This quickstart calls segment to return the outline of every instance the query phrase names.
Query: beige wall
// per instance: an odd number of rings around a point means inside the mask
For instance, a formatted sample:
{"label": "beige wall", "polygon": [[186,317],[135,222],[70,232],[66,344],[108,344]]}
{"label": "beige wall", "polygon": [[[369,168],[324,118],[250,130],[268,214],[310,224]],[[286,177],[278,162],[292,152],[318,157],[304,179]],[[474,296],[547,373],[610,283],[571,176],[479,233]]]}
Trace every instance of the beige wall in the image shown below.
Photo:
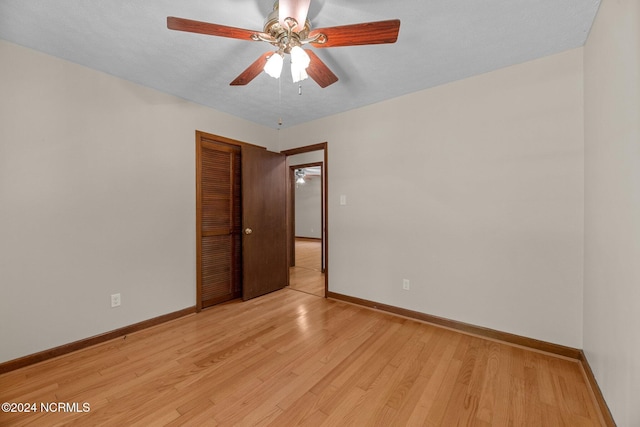
{"label": "beige wall", "polygon": [[[296,190],[295,209],[295,235],[299,237],[322,238],[322,192],[321,177],[315,177],[302,186],[297,186]],[[318,150],[310,152],[303,153],[286,157],[288,166],[303,165],[303,164],[324,162],[324,150]]]}
{"label": "beige wall", "polygon": [[636,0],[603,0],[584,51],[585,75],[585,274],[584,350],[618,426],[640,426],[640,335],[638,331],[640,320],[640,3]]}
{"label": "beige wall", "polygon": [[[582,48],[391,100],[281,131],[280,148],[329,141],[329,282],[331,291],[574,347],[582,347],[583,209],[583,103]],[[402,279],[411,280],[411,291],[402,291]],[[347,206],[339,206],[339,195],[347,196]]]}
{"label": "beige wall", "polygon": [[[5,42],[0,41],[0,287],[0,362],[26,355],[195,305],[195,129],[201,130],[273,148],[277,145],[277,132],[213,110]],[[110,293],[122,294],[122,307],[110,309]]]}

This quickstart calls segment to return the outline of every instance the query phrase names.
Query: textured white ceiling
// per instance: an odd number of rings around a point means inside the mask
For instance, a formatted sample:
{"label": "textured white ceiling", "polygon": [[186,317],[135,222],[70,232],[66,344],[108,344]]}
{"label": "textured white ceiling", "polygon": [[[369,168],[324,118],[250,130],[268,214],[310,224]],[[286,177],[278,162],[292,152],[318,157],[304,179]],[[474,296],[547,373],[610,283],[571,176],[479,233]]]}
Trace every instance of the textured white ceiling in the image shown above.
{"label": "textured white ceiling", "polygon": [[56,0],[0,0],[0,38],[37,50],[274,128],[281,117],[286,127],[511,65],[584,45],[601,0],[350,0],[312,0],[309,16],[314,28],[399,18],[402,22],[397,44],[316,49],[316,53],[341,80],[322,90],[310,78],[302,83],[302,96],[298,95],[298,85],[292,83],[286,67],[280,80],[273,79],[263,73],[247,86],[234,88],[228,84],[260,55],[272,48],[268,44],[173,31],[166,29],[166,16],[175,16],[261,31],[266,15],[273,9],[273,0]]}

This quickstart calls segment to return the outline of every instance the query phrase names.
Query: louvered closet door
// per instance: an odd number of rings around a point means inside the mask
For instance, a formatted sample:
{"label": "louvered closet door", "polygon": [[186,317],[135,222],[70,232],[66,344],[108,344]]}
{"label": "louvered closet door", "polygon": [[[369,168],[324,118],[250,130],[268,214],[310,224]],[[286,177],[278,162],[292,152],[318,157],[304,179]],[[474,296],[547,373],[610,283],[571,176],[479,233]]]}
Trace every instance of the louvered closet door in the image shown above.
{"label": "louvered closet door", "polygon": [[241,219],[240,148],[201,140],[198,152],[198,217],[198,296],[199,308],[203,308],[241,296],[242,287],[241,242]]}

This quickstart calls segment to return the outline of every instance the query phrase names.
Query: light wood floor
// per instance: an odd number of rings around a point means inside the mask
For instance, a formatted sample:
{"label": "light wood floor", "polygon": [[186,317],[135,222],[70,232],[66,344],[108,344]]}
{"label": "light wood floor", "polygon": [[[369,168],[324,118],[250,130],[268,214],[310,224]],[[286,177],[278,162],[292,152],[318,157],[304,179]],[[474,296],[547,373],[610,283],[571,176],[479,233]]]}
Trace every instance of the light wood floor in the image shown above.
{"label": "light wood floor", "polygon": [[285,426],[297,425],[400,426],[599,426],[598,414],[577,362],[479,338],[365,308],[286,289],[246,302],[233,301],[135,334],[0,376],[0,402],[77,402],[90,404],[90,413],[0,414],[0,425],[105,425],[122,426],[201,425],[224,426],[256,425]]}
{"label": "light wood floor", "polygon": [[296,239],[296,253],[295,266],[290,268],[290,281],[289,288],[323,297],[325,296],[325,277],[321,267],[321,240],[316,240]]}

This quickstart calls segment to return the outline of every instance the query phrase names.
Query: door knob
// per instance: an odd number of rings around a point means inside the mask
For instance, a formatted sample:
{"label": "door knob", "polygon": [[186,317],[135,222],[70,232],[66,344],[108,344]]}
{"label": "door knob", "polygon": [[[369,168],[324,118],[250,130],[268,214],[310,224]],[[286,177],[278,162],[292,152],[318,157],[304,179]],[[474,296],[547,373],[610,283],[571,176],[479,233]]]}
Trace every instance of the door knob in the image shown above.
{"label": "door knob", "polygon": [[244,231],[245,234],[248,235],[252,234],[252,229],[250,228],[246,228]]}

